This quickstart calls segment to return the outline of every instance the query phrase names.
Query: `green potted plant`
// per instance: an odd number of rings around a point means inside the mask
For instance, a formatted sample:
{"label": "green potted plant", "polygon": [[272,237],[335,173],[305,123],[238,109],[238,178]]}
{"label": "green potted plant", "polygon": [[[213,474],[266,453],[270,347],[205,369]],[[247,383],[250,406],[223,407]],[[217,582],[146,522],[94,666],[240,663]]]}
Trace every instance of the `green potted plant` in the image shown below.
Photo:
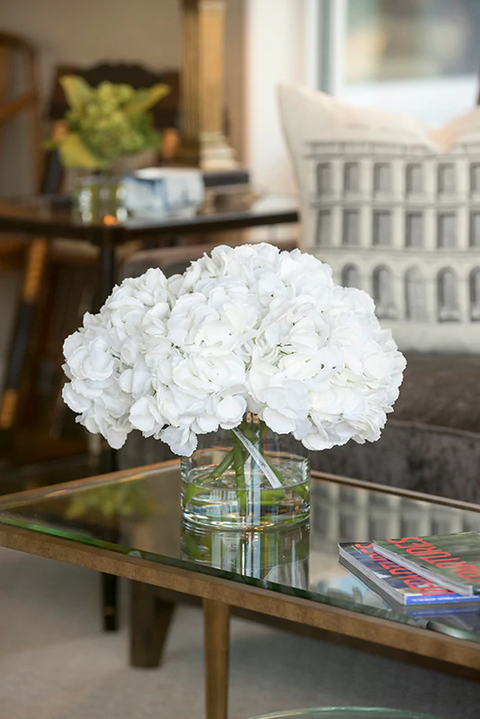
{"label": "green potted plant", "polygon": [[50,145],[58,147],[63,165],[68,168],[84,168],[103,171],[111,171],[117,159],[126,155],[134,154],[148,148],[159,148],[161,143],[160,133],[154,128],[152,114],[148,111],[170,91],[166,85],[158,84],[148,88],[137,90],[126,84],[114,84],[106,81],[93,88],[81,77],[73,75],[62,77],[60,81],[70,108],[66,114],[65,120]]}
{"label": "green potted plant", "polygon": [[119,182],[112,179],[116,162],[121,158],[139,153],[148,149],[159,149],[161,145],[161,136],[154,126],[151,108],[170,91],[165,84],[157,84],[147,88],[136,90],[128,84],[116,84],[106,81],[93,88],[80,76],[68,75],[60,79],[69,107],[63,122],[59,123],[52,139],[46,146],[58,148],[64,168],[79,168],[90,170],[94,177],[83,178],[74,192],[81,209],[87,213],[98,212],[103,203],[103,212],[115,214],[115,208],[118,200]]}

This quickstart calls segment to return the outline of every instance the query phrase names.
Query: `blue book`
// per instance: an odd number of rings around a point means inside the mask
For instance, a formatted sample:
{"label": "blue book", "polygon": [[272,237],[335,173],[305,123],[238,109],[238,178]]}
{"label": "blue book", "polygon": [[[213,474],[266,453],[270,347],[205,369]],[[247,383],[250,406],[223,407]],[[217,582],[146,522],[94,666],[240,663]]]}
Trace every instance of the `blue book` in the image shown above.
{"label": "blue book", "polygon": [[479,606],[480,596],[476,595],[464,595],[456,593],[434,582],[387,558],[376,551],[372,543],[340,543],[339,548],[341,563],[374,589],[386,595],[402,606],[411,606],[445,604],[456,604],[465,607],[472,604]]}

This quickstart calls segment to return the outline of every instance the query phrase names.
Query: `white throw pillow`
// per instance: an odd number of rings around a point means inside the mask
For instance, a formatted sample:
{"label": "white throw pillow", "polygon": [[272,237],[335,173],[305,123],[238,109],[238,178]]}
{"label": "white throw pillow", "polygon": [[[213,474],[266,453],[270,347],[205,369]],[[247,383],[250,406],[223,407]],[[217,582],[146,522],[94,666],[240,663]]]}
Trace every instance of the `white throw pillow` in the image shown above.
{"label": "white throw pillow", "polygon": [[381,323],[391,328],[400,348],[407,350],[480,352],[480,107],[434,131],[410,117],[345,104],[323,93],[284,83],[279,89],[280,111],[285,134],[295,167],[301,198],[304,231],[303,248],[332,265],[337,283],[363,288],[374,297]]}

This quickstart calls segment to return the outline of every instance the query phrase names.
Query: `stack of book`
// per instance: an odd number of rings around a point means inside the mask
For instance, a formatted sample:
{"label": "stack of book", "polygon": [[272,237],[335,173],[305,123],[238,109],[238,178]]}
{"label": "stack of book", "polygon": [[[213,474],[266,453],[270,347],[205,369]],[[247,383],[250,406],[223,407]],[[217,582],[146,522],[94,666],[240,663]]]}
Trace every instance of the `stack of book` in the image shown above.
{"label": "stack of book", "polygon": [[422,607],[427,611],[437,604],[454,610],[480,608],[480,532],[465,532],[453,534],[418,537],[406,537],[366,543],[339,543],[340,563],[387,601],[393,600],[395,607]]}

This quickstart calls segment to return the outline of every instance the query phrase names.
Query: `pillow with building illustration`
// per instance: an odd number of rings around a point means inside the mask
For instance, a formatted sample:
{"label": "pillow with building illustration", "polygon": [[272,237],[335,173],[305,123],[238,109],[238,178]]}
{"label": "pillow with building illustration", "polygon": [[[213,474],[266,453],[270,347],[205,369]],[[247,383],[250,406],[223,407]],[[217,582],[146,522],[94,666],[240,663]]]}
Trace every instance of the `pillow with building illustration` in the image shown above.
{"label": "pillow with building illustration", "polygon": [[434,131],[406,116],[347,105],[323,93],[311,91],[294,85],[280,85],[279,92],[281,116],[286,138],[294,163],[301,196],[304,231],[304,248],[332,266],[336,282],[365,289],[373,296],[381,322],[391,328],[401,348],[407,350],[480,352],[480,108]]}

